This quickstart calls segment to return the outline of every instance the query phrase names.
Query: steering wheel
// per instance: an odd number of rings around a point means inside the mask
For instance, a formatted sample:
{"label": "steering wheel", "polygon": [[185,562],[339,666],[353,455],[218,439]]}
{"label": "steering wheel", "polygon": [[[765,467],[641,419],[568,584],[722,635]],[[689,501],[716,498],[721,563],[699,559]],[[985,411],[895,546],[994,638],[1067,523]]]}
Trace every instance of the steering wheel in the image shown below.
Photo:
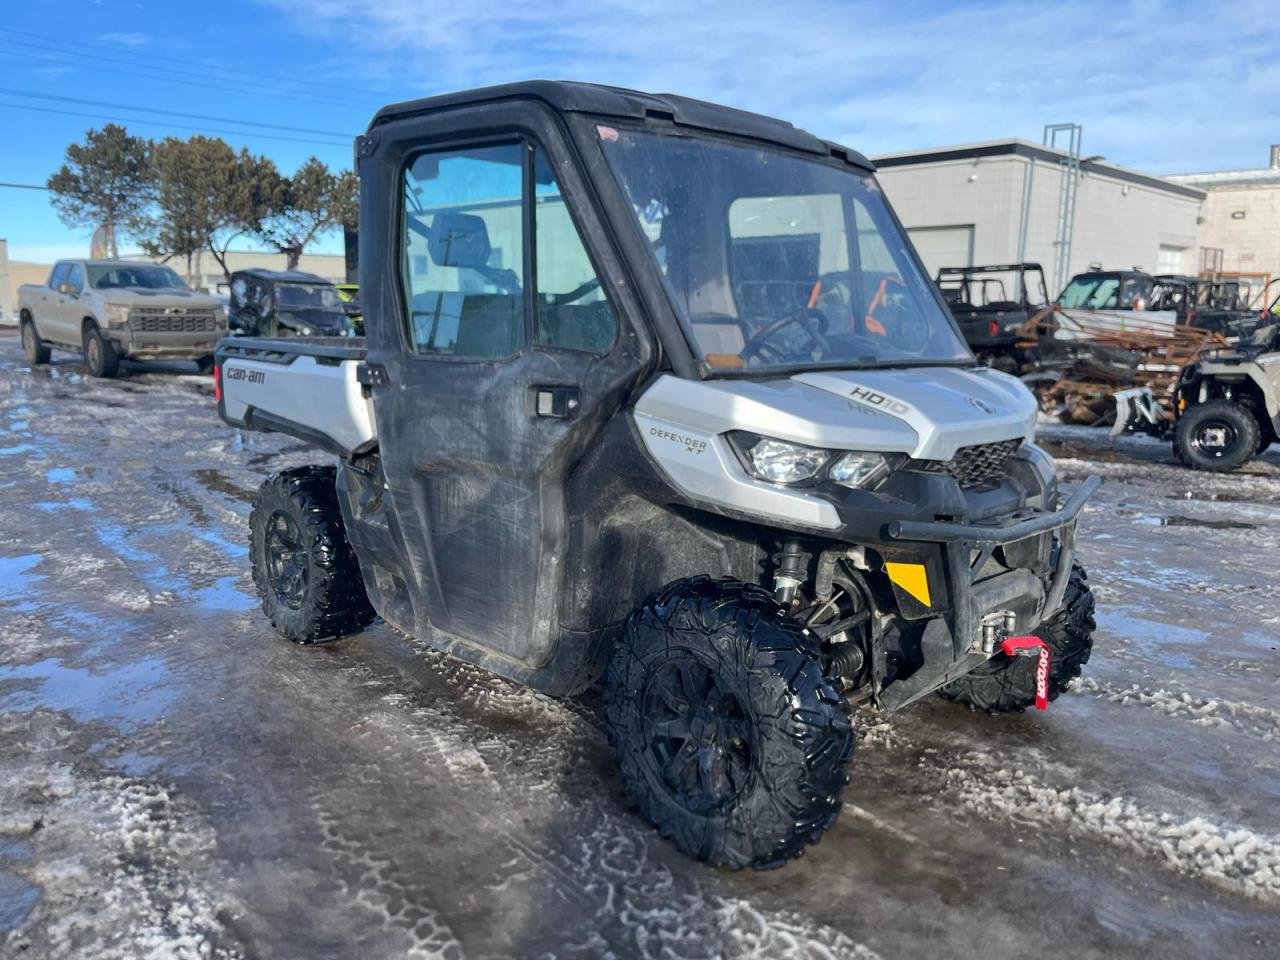
{"label": "steering wheel", "polygon": [[601,287],[601,281],[597,278],[592,278],[568,292],[550,295],[550,303],[556,306],[567,305],[593,292]]}
{"label": "steering wheel", "polygon": [[738,353],[745,361],[767,349],[777,360],[784,360],[781,350],[766,342],[780,330],[791,325],[799,326],[809,339],[824,355],[832,354],[831,345],[824,335],[828,327],[828,320],[823,312],[815,308],[807,308],[800,314],[789,314],[767,324],[748,339]]}

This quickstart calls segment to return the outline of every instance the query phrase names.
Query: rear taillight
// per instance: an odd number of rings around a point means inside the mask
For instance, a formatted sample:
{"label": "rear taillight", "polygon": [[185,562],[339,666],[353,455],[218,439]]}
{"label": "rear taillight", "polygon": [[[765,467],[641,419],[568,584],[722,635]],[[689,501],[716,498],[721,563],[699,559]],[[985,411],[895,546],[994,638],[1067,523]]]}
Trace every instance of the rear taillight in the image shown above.
{"label": "rear taillight", "polygon": [[996,321],[992,320],[989,325],[989,335],[994,336],[999,335],[999,326]]}
{"label": "rear taillight", "polygon": [[220,379],[220,368],[216,363],[212,370],[215,403],[222,403],[222,395]]}

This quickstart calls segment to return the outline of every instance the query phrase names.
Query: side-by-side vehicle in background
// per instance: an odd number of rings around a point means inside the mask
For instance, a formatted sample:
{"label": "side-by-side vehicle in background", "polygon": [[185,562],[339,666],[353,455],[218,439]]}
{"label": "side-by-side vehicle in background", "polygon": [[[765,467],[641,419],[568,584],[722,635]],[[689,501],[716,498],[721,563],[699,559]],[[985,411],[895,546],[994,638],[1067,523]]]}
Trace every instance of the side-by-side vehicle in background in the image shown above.
{"label": "side-by-side vehicle in background", "polygon": [[129,260],[63,260],[55,263],[45,284],[23,284],[18,291],[20,332],[26,358],[32,365],[50,362],[51,349],[64,349],[80,353],[93,377],[115,377],[121,357],[133,360],[194,359],[205,371],[212,365],[215,343],[227,333],[226,313],[215,296],[193,292],[169,266]]}
{"label": "side-by-side vehicle in background", "polygon": [[967,343],[979,361],[1008,373],[1019,373],[1025,363],[1018,344],[1034,334],[1027,329],[1029,321],[1044,314],[1049,308],[1050,301],[1041,264],[1026,263],[960,267],[944,267],[939,270],[935,280]]}
{"label": "side-by-side vehicle in background", "polygon": [[355,324],[334,283],[313,274],[300,271],[277,271],[256,268],[234,272],[229,279],[230,328],[248,336],[282,337],[297,336],[354,336]]}
{"label": "side-by-side vehicle in background", "polygon": [[1075,523],[1098,478],[1061,490],[1052,459],[1033,440],[1037,404],[1018,379],[977,364],[862,155],[780,121],[689,99],[573,83],[531,82],[436,97],[383,108],[356,145],[360,183],[360,286],[367,338],[229,339],[220,344],[215,379],[220,416],[237,427],[285,432],[314,443],[338,462],[282,472],[261,485],[250,515],[252,572],[266,615],[283,636],[307,644],[356,632],[377,614],[407,635],[543,691],[565,695],[604,679],[607,723],[626,787],[653,823],[688,854],[723,866],[775,865],[799,854],[836,820],[854,747],[850,704],[898,709],[935,693],[989,712],[1047,705],[1079,674],[1092,649],[1093,599],[1075,548]]}

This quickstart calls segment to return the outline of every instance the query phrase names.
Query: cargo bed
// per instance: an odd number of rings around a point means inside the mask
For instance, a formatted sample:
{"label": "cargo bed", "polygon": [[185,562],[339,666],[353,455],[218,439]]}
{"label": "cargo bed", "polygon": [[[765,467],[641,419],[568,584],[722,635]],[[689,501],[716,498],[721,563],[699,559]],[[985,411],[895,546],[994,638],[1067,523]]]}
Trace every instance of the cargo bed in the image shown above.
{"label": "cargo bed", "polygon": [[377,441],[372,405],[362,379],[366,347],[364,338],[336,337],[276,338],[237,337],[220,340],[215,354],[218,409],[223,420],[234,426],[258,431],[287,433],[342,457],[369,450]]}

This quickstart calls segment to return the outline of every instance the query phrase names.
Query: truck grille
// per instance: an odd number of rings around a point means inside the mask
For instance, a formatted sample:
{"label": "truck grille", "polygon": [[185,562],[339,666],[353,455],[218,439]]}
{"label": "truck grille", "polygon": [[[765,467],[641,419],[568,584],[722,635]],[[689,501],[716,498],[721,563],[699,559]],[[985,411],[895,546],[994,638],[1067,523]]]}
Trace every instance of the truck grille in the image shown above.
{"label": "truck grille", "polygon": [[914,468],[936,473],[945,473],[955,478],[961,487],[967,488],[980,486],[1002,478],[1005,474],[1008,465],[1022,444],[1022,439],[1015,439],[959,448],[951,461],[914,461]]}
{"label": "truck grille", "polygon": [[212,332],[218,330],[218,318],[216,312],[206,311],[190,311],[180,308],[143,307],[130,310],[129,323],[135,333],[189,333]]}

